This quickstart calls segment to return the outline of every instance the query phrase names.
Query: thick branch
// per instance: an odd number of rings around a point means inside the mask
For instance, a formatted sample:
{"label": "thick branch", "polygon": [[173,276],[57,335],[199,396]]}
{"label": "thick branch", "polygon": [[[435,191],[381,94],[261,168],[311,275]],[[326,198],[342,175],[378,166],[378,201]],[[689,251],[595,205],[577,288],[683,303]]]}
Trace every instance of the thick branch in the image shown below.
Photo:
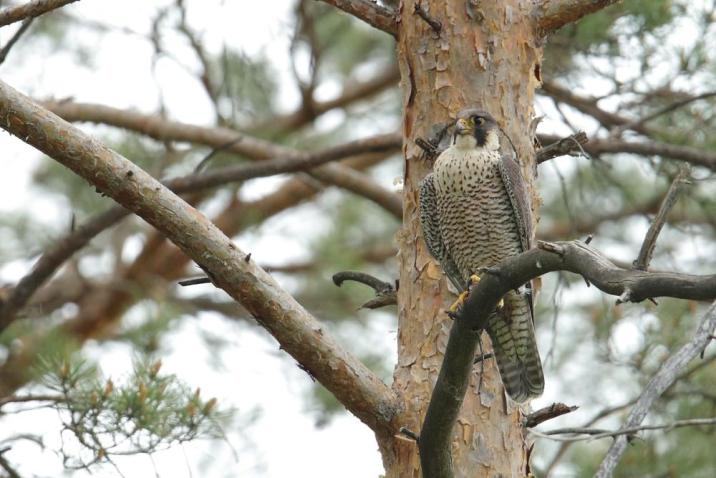
{"label": "thick branch", "polygon": [[[51,111],[68,121],[84,121],[107,124],[143,134],[161,141],[185,141],[204,145],[243,155],[253,159],[266,159],[272,157],[294,157],[302,153],[225,128],[217,128],[203,127],[167,120],[155,115],[146,115],[139,113],[100,105],[62,102],[48,102],[43,104]],[[370,180],[366,180],[365,176],[338,165],[332,165],[312,170],[311,174],[322,181],[341,187],[357,194],[362,195],[384,207],[398,218],[402,217],[402,207],[398,196]],[[396,145],[403,141],[398,133],[392,137]]]}
{"label": "thick branch", "polygon": [[10,7],[0,11],[0,27],[5,26],[24,19],[39,16],[50,11],[64,6],[78,0],[35,0],[18,6]]}
{"label": "thick branch", "polygon": [[577,21],[587,15],[598,11],[617,2],[619,0],[545,0],[537,2],[533,11],[534,24],[537,31],[544,35],[551,33],[566,25]]}
{"label": "thick branch", "polygon": [[619,296],[624,301],[640,301],[650,297],[665,296],[699,300],[716,298],[716,275],[700,276],[672,273],[653,273],[618,268],[599,252],[582,242],[541,243],[539,247],[508,259],[483,276],[479,284],[472,289],[461,314],[455,321],[451,329],[443,363],[428,409],[420,436],[421,463],[425,477],[453,477],[450,455],[452,430],[467,388],[474,358],[479,332],[503,295],[548,272],[563,270],[578,273],[605,293]]}
{"label": "thick branch", "polygon": [[274,157],[291,155],[294,150],[223,127],[204,127],[165,119],[158,115],[150,115],[129,110],[125,110],[97,104],[78,103],[62,101],[41,102],[41,105],[69,122],[87,122],[110,125],[142,134],[162,142],[169,141],[184,141],[208,146],[214,148],[221,148],[225,151],[245,156],[252,159],[263,159]]}
{"label": "thick branch", "polygon": [[300,363],[342,402],[344,406],[374,430],[385,430],[395,411],[394,394],[370,370],[340,347],[328,332],[266,273],[251,261],[245,261],[245,255],[216,226],[136,165],[101,144],[93,138],[33,103],[4,83],[0,82],[0,116],[3,120],[2,127],[64,165],[86,179],[100,191],[134,212],[158,229],[209,274],[217,285],[239,302],[278,340],[282,347]]}
{"label": "thick branch", "polygon": [[[688,364],[692,360],[701,354],[713,337],[713,333],[716,326],[716,303],[714,303],[704,316],[693,338],[667,359],[659,370],[646,386],[626,420],[623,429],[630,429],[639,426],[654,402],[678,377],[681,372]],[[611,477],[613,472],[626,448],[628,441],[626,435],[620,435],[615,440],[600,465],[595,477],[600,478]]]}
{"label": "thick branch", "polygon": [[392,35],[393,37],[397,37],[398,31],[398,24],[395,13],[391,10],[368,0],[321,0],[334,6],[374,27]]}

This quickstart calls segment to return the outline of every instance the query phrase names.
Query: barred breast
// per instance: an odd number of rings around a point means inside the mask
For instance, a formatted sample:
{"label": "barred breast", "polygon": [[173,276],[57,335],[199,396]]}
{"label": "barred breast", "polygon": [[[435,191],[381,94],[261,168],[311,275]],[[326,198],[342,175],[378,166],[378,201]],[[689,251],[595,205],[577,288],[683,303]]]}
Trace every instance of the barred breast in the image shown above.
{"label": "barred breast", "polygon": [[515,217],[510,200],[499,173],[499,162],[501,158],[499,151],[465,150],[450,148],[444,152],[436,162],[434,172],[440,232],[446,248],[458,267],[461,275],[465,281],[480,268],[493,266],[508,257],[522,252],[520,239]]}

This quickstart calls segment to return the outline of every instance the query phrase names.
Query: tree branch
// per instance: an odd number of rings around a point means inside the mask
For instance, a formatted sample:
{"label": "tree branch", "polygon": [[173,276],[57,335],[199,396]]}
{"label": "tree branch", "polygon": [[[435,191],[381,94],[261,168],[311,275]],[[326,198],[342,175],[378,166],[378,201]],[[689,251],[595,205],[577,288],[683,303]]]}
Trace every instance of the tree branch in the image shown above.
{"label": "tree branch", "polygon": [[[329,161],[334,161],[361,154],[398,150],[402,142],[398,136],[389,134],[355,141],[313,153],[296,152],[292,157],[280,158],[253,163],[236,165],[199,174],[192,174],[162,182],[164,185],[176,193],[187,193],[215,187],[238,181],[284,173],[302,171],[314,168]],[[41,257],[30,272],[21,279],[6,300],[0,304],[0,331],[4,330],[14,319],[18,311],[27,304],[34,292],[56,271],[59,266],[103,230],[115,224],[131,212],[121,207],[114,207],[86,223],[64,239],[54,243]],[[396,205],[401,208],[398,196],[372,183],[368,189],[370,198],[386,204],[393,209],[394,215]],[[333,173],[337,176],[343,172],[343,168]]]}
{"label": "tree branch", "polygon": [[523,423],[526,428],[532,428],[546,421],[563,415],[574,411],[579,408],[576,406],[568,406],[563,403],[553,403],[553,404],[526,415],[523,419]]}
{"label": "tree branch", "polygon": [[110,125],[145,135],[160,142],[177,141],[201,144],[214,148],[221,148],[225,151],[241,155],[255,160],[283,156],[288,156],[295,152],[294,150],[223,127],[204,127],[165,119],[158,115],[145,114],[134,111],[115,108],[103,105],[62,101],[47,101],[38,103],[68,122],[86,122]]}
{"label": "tree branch", "polygon": [[[44,102],[44,106],[67,121],[84,121],[107,124],[143,134],[161,141],[185,141],[204,145],[246,156],[252,159],[266,159],[272,157],[289,157],[306,154],[237,132],[227,128],[208,128],[167,120],[155,115],[147,115],[100,105],[59,102]],[[402,205],[398,196],[375,183],[359,173],[338,165],[331,165],[310,171],[312,175],[323,181],[343,188],[364,196],[382,206],[398,218],[402,217]],[[403,141],[399,133],[395,133],[392,140],[397,146]]]}
{"label": "tree branch", "polygon": [[393,305],[397,304],[397,280],[395,287],[392,283],[385,282],[377,278],[366,273],[355,271],[341,271],[333,275],[332,279],[335,285],[339,287],[346,281],[353,281],[361,283],[370,287],[374,290],[376,297],[363,304],[360,308],[375,309],[389,305]]}
{"label": "tree branch", "polygon": [[62,7],[78,0],[35,0],[30,2],[17,6],[7,8],[0,11],[0,27],[5,26],[30,17],[36,17],[55,9]]}
{"label": "tree branch", "polygon": [[[705,167],[712,170],[716,170],[716,153],[703,149],[687,146],[677,145],[656,141],[628,141],[611,138],[590,138],[583,148],[586,153],[593,155],[626,153],[644,156],[659,156],[671,159],[684,161],[696,166]],[[557,135],[539,135],[540,142],[549,143],[561,140]]]}
{"label": "tree branch", "polygon": [[321,0],[340,9],[378,29],[390,34],[394,37],[397,37],[398,31],[398,23],[396,18],[396,14],[392,10],[367,0]]}
{"label": "tree branch", "polygon": [[579,131],[579,132],[557,140],[539,149],[536,153],[536,162],[540,164],[546,161],[560,156],[572,154],[572,153],[581,151],[584,145],[588,143],[589,140],[583,131]]}
{"label": "tree branch", "polygon": [[458,318],[454,322],[451,329],[443,363],[431,399],[420,436],[419,446],[424,477],[453,477],[450,454],[452,430],[467,388],[480,332],[501,297],[509,291],[520,287],[531,280],[548,272],[563,270],[579,274],[606,293],[619,296],[624,301],[640,301],[650,297],[666,296],[699,300],[716,298],[716,275],[700,276],[672,273],[659,273],[619,269],[603,255],[588,245],[577,241],[552,243],[538,243],[539,247],[507,259],[483,275],[478,285],[473,287]]}
{"label": "tree branch", "polygon": [[598,99],[580,96],[568,89],[550,81],[544,81],[541,88],[544,93],[555,100],[566,104],[576,109],[581,112],[594,118],[606,128],[621,127],[628,125],[632,125],[629,129],[637,132],[643,135],[648,136],[652,133],[651,129],[644,125],[635,123],[630,119],[614,113],[605,110],[598,106]]}
{"label": "tree branch", "polygon": [[681,191],[685,185],[689,183],[689,169],[683,166],[672,182],[663,200],[659,209],[646,234],[637,258],[633,264],[635,269],[644,271],[647,270],[652,258],[658,236],[666,221],[668,213],[676,202]]}
{"label": "tree branch", "polygon": [[[581,441],[589,441],[601,439],[618,437],[626,435],[627,441],[635,434],[641,431],[658,430],[670,431],[677,428],[692,426],[711,426],[716,425],[716,418],[699,418],[695,419],[676,420],[670,423],[654,425],[644,425],[610,431],[601,429],[587,428],[567,428],[550,430],[545,432],[538,432],[534,430],[530,430],[530,432],[541,438],[546,438],[558,441],[570,442]],[[557,437],[554,435],[578,435],[569,437]]]}
{"label": "tree branch", "polygon": [[295,112],[260,121],[246,127],[246,131],[256,131],[269,130],[271,134],[278,134],[293,130],[302,126],[328,111],[338,108],[343,108],[355,102],[372,96],[392,86],[396,86],[400,77],[398,67],[391,65],[369,80],[346,86],[341,94],[332,99],[323,101],[313,101],[310,110],[300,106]]}
{"label": "tree branch", "polygon": [[34,19],[33,17],[28,17],[30,18],[25,19],[19,28],[2,48],[0,51],[0,64],[2,64],[6,59],[10,51],[24,33],[28,30],[32,23]]}
{"label": "tree branch", "polygon": [[346,408],[374,430],[388,430],[390,421],[395,411],[394,393],[364,365],[342,349],[326,330],[267,274],[251,261],[245,262],[245,255],[216,226],[136,165],[58,117],[36,105],[4,83],[0,81],[0,116],[3,128],[42,151],[86,179],[101,191],[140,216],[159,230],[210,275],[215,283],[246,308],[279,342],[282,348],[288,352],[341,401]]}
{"label": "tree branch", "polygon": [[535,28],[543,36],[547,35],[570,23],[575,22],[587,15],[598,11],[617,2],[619,0],[542,0],[536,4],[532,13]]}
{"label": "tree branch", "polygon": [[366,174],[334,164],[329,164],[319,169],[315,169],[310,172],[311,176],[319,180],[346,190],[368,199],[382,207],[398,220],[402,220],[402,198],[397,194],[383,187],[372,178]]}
{"label": "tree branch", "polygon": [[[716,327],[716,301],[709,309],[704,316],[692,339],[667,359],[645,387],[635,405],[630,412],[622,429],[629,429],[640,425],[653,403],[678,377],[681,372],[688,364],[692,360],[701,354],[713,337],[713,332]],[[611,477],[613,472],[625,450],[628,441],[626,436],[622,435],[616,438],[600,465],[595,477],[600,478]]]}

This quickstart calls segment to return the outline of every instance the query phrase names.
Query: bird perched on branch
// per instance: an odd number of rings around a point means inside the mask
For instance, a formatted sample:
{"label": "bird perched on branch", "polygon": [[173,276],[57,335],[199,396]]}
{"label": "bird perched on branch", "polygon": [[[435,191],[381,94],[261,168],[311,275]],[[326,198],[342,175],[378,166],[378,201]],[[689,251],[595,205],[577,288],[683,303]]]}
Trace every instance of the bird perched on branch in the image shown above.
{"label": "bird perched on branch", "polygon": [[[420,217],[424,239],[431,254],[438,260],[451,283],[460,291],[479,281],[480,272],[530,248],[533,235],[530,204],[519,166],[512,155],[503,155],[500,150],[499,128],[494,118],[489,113],[476,109],[467,109],[460,112],[455,125],[452,143],[435,161],[433,173],[429,174],[420,185]],[[487,321],[485,328],[491,339],[495,359],[507,394],[518,403],[542,394],[544,386],[543,372],[534,334],[532,293],[528,287],[526,292],[510,291]],[[466,290],[451,308],[452,312],[459,311],[467,294]]]}

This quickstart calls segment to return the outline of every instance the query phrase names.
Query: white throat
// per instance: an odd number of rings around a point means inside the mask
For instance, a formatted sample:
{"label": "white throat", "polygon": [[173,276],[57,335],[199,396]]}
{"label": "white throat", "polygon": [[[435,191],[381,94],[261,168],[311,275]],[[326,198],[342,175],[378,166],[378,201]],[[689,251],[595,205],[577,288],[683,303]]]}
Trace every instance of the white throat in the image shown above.
{"label": "white throat", "polygon": [[458,149],[464,150],[471,149],[494,151],[499,149],[499,138],[497,132],[493,129],[488,132],[484,146],[478,146],[475,138],[471,135],[456,135],[453,145]]}

